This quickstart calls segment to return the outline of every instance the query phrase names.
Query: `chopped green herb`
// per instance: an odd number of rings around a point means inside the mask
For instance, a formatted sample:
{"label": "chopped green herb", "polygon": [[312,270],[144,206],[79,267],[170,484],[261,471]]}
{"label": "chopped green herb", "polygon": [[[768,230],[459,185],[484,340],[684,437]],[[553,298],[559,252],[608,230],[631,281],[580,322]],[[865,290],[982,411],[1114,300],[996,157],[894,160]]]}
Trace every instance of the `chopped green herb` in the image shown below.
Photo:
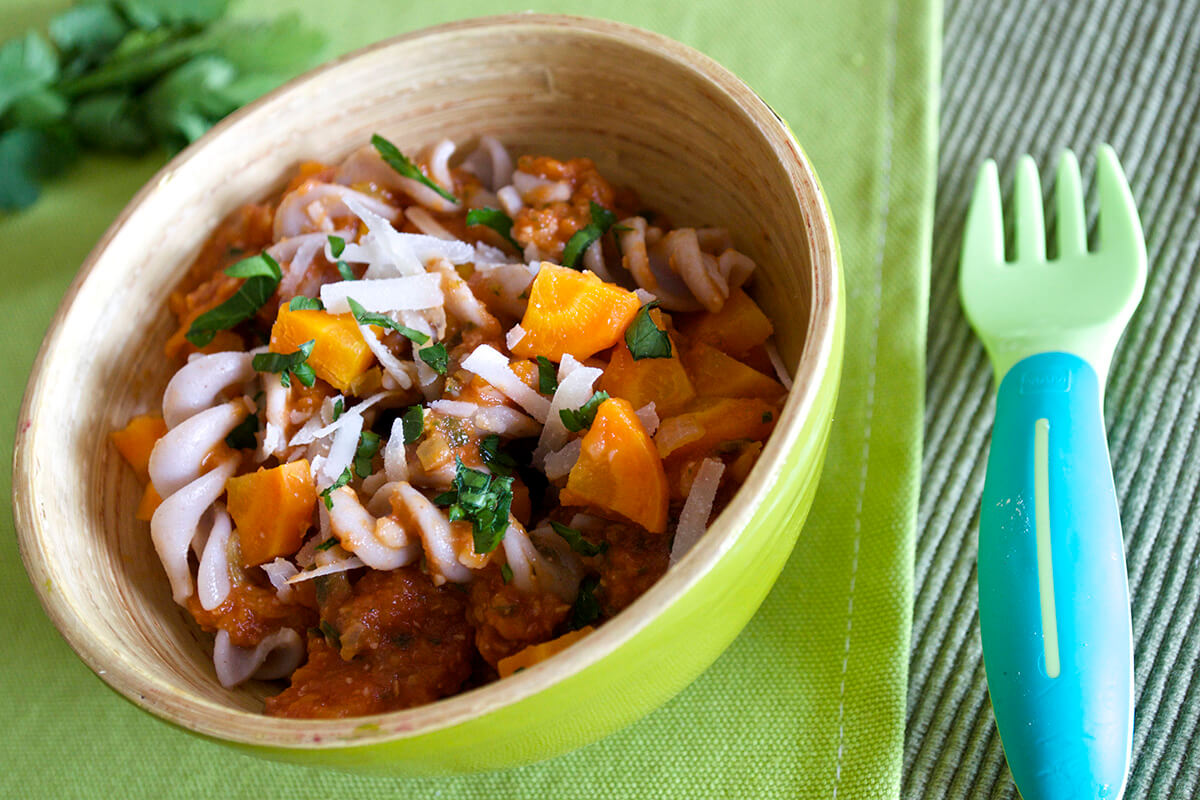
{"label": "chopped green herb", "polygon": [[347,297],[347,302],[357,322],[361,325],[374,325],[391,329],[396,331],[417,344],[423,344],[430,340],[428,335],[408,327],[400,325],[384,314],[367,312],[364,307],[352,298]]}
{"label": "chopped green herb", "polygon": [[259,420],[256,414],[248,414],[225,438],[225,443],[230,447],[236,449],[253,449],[257,447],[257,442],[255,435],[259,429]]}
{"label": "chopped green herb", "polygon": [[483,208],[471,209],[468,213],[466,219],[467,226],[482,225],[490,228],[495,231],[518,252],[523,252],[521,245],[512,237],[511,232],[514,220],[501,210],[487,207]]}
{"label": "chopped green herb", "polygon": [[456,473],[452,490],[443,493],[433,500],[437,505],[449,505],[449,521],[469,520],[473,527],[474,551],[479,554],[491,553],[499,544],[507,528],[513,493],[512,488],[513,478],[493,475],[467,467],[456,456]]}
{"label": "chopped green herb", "polygon": [[360,478],[367,478],[371,473],[371,462],[378,451],[381,443],[379,435],[369,430],[363,430],[353,463],[354,471]]}
{"label": "chopped green herb", "polygon": [[509,455],[500,449],[500,437],[496,434],[492,434],[481,439],[479,450],[481,458],[489,467],[494,474],[505,476],[511,475],[513,471],[517,466],[517,462]]}
{"label": "chopped green herb", "polygon": [[324,305],[320,299],[307,297],[308,296],[296,295],[288,302],[288,307],[290,311],[307,310],[324,310]]}
{"label": "chopped green herb", "polygon": [[448,354],[443,343],[437,343],[421,349],[418,352],[419,357],[429,366],[439,374],[446,374],[448,370],[449,360]]}
{"label": "chopped green herb", "polygon": [[342,260],[337,260],[336,266],[339,273],[343,280],[350,281],[358,280],[358,278],[346,262]]}
{"label": "chopped green herb", "polygon": [[538,366],[539,392],[548,395],[553,395],[558,389],[557,372],[555,366],[547,357],[538,355],[536,361]]}
{"label": "chopped green herb", "polygon": [[282,277],[282,271],[278,263],[265,251],[257,255],[238,262],[225,269],[227,276],[246,278],[244,283],[233,296],[218,306],[202,314],[192,323],[186,336],[187,340],[197,347],[203,347],[210,343],[218,331],[229,329],[253,317],[274,292]]}
{"label": "chopped green herb", "polygon": [[340,636],[338,631],[333,625],[323,619],[319,625],[319,630],[324,636],[328,644],[336,650],[341,650]]}
{"label": "chopped green herb", "polygon": [[612,212],[591,200],[590,205],[591,222],[572,235],[564,248],[561,265],[578,270],[578,260],[591,244],[602,237],[616,221],[616,217]]}
{"label": "chopped green herb", "polygon": [[504,585],[512,582],[513,578],[513,572],[510,566],[506,563],[501,566],[501,574]]}
{"label": "chopped green herb", "polygon": [[315,551],[325,551],[330,549],[337,545],[340,541],[335,537],[330,537],[316,546]]}
{"label": "chopped green herb", "polygon": [[768,411],[763,413],[761,419],[763,423],[768,423],[772,421],[773,417],[772,412]]}
{"label": "chopped green herb", "polygon": [[577,432],[585,429],[591,426],[599,406],[610,397],[606,391],[598,391],[577,410],[561,409],[559,413],[563,424],[568,431]]}
{"label": "chopped green herb", "polygon": [[653,301],[642,306],[625,332],[625,341],[632,357],[635,361],[647,358],[671,358],[672,348],[670,338],[667,332],[657,326],[649,313],[650,309],[659,305],[658,301]]}
{"label": "chopped green herb", "polygon": [[584,556],[594,556],[604,552],[608,549],[608,542],[602,542],[598,545],[593,544],[585,539],[579,531],[555,521],[551,521],[550,525],[556,533],[569,543],[573,551]]}
{"label": "chopped green herb", "polygon": [[333,235],[329,235],[327,238],[331,253],[335,259],[339,259],[344,250],[346,244],[345,240],[341,237]]}
{"label": "chopped green herb", "polygon": [[419,182],[431,189],[450,203],[458,203],[457,198],[428,177],[392,143],[378,134],[374,134],[371,139],[371,143],[386,163],[402,176]]}
{"label": "chopped green herb", "polygon": [[601,580],[595,575],[589,575],[581,582],[576,600],[572,607],[569,620],[569,625],[572,630],[578,630],[596,621],[600,616],[600,605],[594,594]]}
{"label": "chopped green herb", "polygon": [[332,421],[337,421],[344,411],[344,398],[339,396],[334,400],[333,405]]}
{"label": "chopped green herb", "polygon": [[316,377],[312,367],[306,362],[315,344],[315,340],[310,340],[300,346],[297,351],[286,354],[271,352],[262,353],[255,356],[252,361],[253,368],[260,372],[271,372],[280,373],[280,380],[283,386],[290,387],[292,375],[305,386],[310,387],[314,385]]}
{"label": "chopped green herb", "polygon": [[419,405],[414,405],[407,409],[402,416],[402,427],[403,439],[405,444],[412,444],[419,440],[423,432],[424,422],[424,409]]}
{"label": "chopped green herb", "polygon": [[335,482],[319,493],[327,509],[332,510],[332,500],[331,496],[333,491],[348,484],[352,477],[350,468],[347,467]]}

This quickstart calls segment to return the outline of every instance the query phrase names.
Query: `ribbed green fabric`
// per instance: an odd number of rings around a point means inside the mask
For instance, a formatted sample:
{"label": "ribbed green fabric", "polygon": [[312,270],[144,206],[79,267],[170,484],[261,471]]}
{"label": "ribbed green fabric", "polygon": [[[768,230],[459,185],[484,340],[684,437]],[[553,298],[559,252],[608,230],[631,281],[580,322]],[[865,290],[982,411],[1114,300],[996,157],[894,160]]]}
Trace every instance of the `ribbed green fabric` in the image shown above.
{"label": "ribbed green fabric", "polygon": [[[832,204],[845,260],[849,315],[845,380],[822,489],[792,559],[758,615],[717,664],[673,701],[644,720],[588,748],[546,763],[493,774],[434,780],[371,779],[259,761],[173,729],[114,696],[71,654],[42,613],[17,559],[9,518],[7,482],[0,489],[0,584],[9,603],[0,619],[0,753],[0,795],[47,797],[266,797],[895,798],[900,790],[921,426],[929,244],[933,203],[935,93],[940,12],[932,1],[699,3],[580,2],[537,3],[538,9],[615,18],[660,31],[705,51],[740,75],[789,121],[817,167]],[[44,327],[79,263],[107,223],[157,165],[153,162],[88,161],[68,179],[53,185],[36,209],[0,223],[8,257],[0,262],[5,343],[0,358],[10,389],[0,399],[0,446],[7,461],[19,396]],[[340,52],[394,33],[464,16],[522,9],[525,3],[458,0],[414,5],[368,0],[292,0],[269,8],[296,7],[326,28]],[[5,37],[48,16],[32,0],[0,2],[0,29]],[[265,5],[240,7],[239,14],[267,10]]]}
{"label": "ribbed green fabric", "polygon": [[1007,198],[1016,158],[1027,151],[1040,163],[1047,193],[1061,148],[1070,147],[1082,158],[1086,181],[1094,169],[1094,145],[1105,140],[1114,146],[1129,178],[1146,234],[1150,269],[1145,295],[1116,352],[1106,396],[1105,415],[1125,538],[1132,600],[1135,670],[1134,756],[1127,798],[1194,798],[1200,790],[1200,756],[1193,744],[1200,729],[1200,641],[1194,631],[1200,604],[1200,522],[1195,515],[1200,466],[1195,457],[1200,401],[1195,389],[1200,358],[1200,248],[1196,216],[1200,203],[1200,4],[1186,0],[1049,3],[1032,0],[951,0],[946,7],[939,174],[931,299],[924,473],[916,554],[916,589],[903,798],[1016,798],[987,698],[979,641],[975,568],[979,509],[993,408],[990,365],[959,310],[956,277],[965,214],[978,166],[985,157],[997,158]]}

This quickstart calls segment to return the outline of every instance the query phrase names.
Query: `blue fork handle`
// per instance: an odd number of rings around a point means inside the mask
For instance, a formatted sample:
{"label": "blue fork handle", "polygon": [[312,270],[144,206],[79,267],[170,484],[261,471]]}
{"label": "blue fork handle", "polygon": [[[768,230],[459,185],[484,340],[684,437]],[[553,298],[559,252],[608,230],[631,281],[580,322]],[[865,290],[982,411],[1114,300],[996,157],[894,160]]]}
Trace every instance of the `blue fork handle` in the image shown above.
{"label": "blue fork handle", "polygon": [[1040,353],[1018,362],[1001,381],[982,501],[978,564],[979,614],[988,687],[1006,757],[1023,800],[1117,799],[1122,795],[1130,757],[1132,730],[1132,639],[1128,589],[1119,516],[1101,412],[1100,389],[1094,369],[1080,357],[1065,353]]}

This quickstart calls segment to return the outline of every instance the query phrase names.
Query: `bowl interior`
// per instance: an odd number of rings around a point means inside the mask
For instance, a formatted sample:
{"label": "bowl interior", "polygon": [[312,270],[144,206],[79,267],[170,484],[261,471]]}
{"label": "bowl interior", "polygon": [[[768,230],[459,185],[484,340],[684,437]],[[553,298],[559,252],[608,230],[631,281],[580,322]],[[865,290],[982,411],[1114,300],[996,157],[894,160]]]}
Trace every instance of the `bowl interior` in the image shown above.
{"label": "bowl interior", "polygon": [[[813,296],[834,270],[826,210],[811,172],[781,122],[736,79],[700,54],[657,36],[616,24],[551,17],[519,16],[456,24],[386,42],[306,76],[227,121],[173,162],[137,197],[93,253],[58,313],[31,382],[22,419],[31,424],[18,440],[17,501],[23,555],[46,608],[75,650],[108,682],[138,704],[202,732],[222,736],[233,718],[251,719],[261,735],[286,744],[288,725],[309,725],[260,717],[261,698],[278,687],[253,684],[233,691],[221,688],[212,674],[210,641],[173,602],[145,524],[133,520],[141,488],[106,438],[133,414],[156,409],[173,367],[162,355],[162,344],[175,325],[165,300],[218,220],[242,203],[272,196],[302,159],[336,162],[379,131],[407,151],[445,136],[464,145],[483,133],[497,136],[515,152],[592,157],[609,181],[635,188],[647,206],[664,211],[678,224],[717,224],[732,230],[737,246],[760,264],[752,290],[776,324],[779,349],[799,379],[779,428],[755,472],[764,475],[782,456],[828,344],[829,316]],[[630,630],[667,601],[651,592],[609,625]],[[443,703],[409,711],[412,731],[438,724]],[[756,504],[767,483],[751,478],[738,502]],[[474,710],[485,709],[499,684],[475,691]],[[718,519],[709,537],[734,537],[738,532]],[[704,570],[700,560],[679,567]]]}

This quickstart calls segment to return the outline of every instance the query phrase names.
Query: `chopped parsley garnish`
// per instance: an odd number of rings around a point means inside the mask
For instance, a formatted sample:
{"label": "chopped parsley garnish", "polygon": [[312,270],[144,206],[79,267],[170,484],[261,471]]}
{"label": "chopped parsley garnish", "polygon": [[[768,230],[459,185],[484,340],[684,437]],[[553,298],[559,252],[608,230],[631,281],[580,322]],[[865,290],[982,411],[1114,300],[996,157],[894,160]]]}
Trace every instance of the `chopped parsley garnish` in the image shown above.
{"label": "chopped parsley garnish", "polygon": [[344,411],[344,398],[339,396],[333,401],[332,421],[337,421]]}
{"label": "chopped parsley garnish", "polygon": [[330,549],[337,545],[340,541],[335,537],[330,537],[314,547],[316,551],[325,551]]}
{"label": "chopped parsley garnish", "polygon": [[360,478],[367,478],[371,473],[371,464],[372,460],[380,448],[381,436],[371,431],[363,431],[360,440],[353,463],[354,471]]}
{"label": "chopped parsley garnish", "polygon": [[186,334],[187,340],[197,347],[204,347],[210,343],[218,331],[230,329],[254,316],[275,291],[282,277],[280,265],[265,251],[257,255],[235,263],[224,270],[228,276],[247,279],[234,295],[224,302],[196,318]]}
{"label": "chopped parsley garnish", "polygon": [[306,362],[315,344],[315,340],[310,340],[300,346],[297,351],[286,354],[271,352],[262,353],[254,356],[252,363],[253,368],[260,372],[273,372],[280,373],[280,381],[284,387],[290,387],[293,376],[304,385],[310,387],[314,385],[316,377],[312,367]]}
{"label": "chopped parsley garnish", "polygon": [[449,505],[449,521],[469,520],[473,527],[474,551],[479,554],[490,553],[499,545],[507,528],[513,493],[512,488],[513,478],[493,475],[467,467],[456,456],[456,472],[452,489],[440,495],[433,501],[440,505]]}
{"label": "chopped parsley garnish", "polygon": [[336,650],[341,650],[340,636],[338,631],[333,625],[326,621],[322,620],[319,625],[319,630],[324,636],[328,644]]}
{"label": "chopped parsley garnish", "polygon": [[481,459],[487,464],[493,473],[502,476],[509,476],[517,466],[517,462],[508,454],[500,450],[500,437],[496,434],[492,434],[485,437],[480,441],[479,450]]}
{"label": "chopped parsley garnish", "polygon": [[430,367],[439,374],[446,374],[448,370],[449,360],[449,356],[443,343],[437,343],[421,349],[418,352],[419,357]]}
{"label": "chopped parsley garnish", "polygon": [[341,237],[333,235],[329,235],[327,238],[331,253],[335,259],[340,258],[344,250],[346,244],[345,240]]}
{"label": "chopped parsley garnish", "polygon": [[402,416],[402,430],[403,440],[405,444],[412,444],[419,440],[423,432],[424,422],[424,409],[419,405],[414,405],[407,409]]}
{"label": "chopped parsley garnish", "polygon": [[346,262],[342,260],[337,260],[336,266],[339,273],[343,280],[350,281],[358,280],[358,277],[354,273]]}
{"label": "chopped parsley garnish", "polygon": [[611,396],[605,391],[598,391],[577,410],[563,409],[559,411],[561,421],[568,431],[577,432],[590,427],[593,422],[599,406]]}
{"label": "chopped parsley garnish", "polygon": [[469,210],[466,219],[467,225],[482,225],[490,228],[495,231],[517,251],[522,253],[523,249],[511,234],[513,220],[504,211],[494,208],[487,207]]}
{"label": "chopped parsley garnish", "polygon": [[579,531],[555,521],[551,521],[550,525],[557,534],[567,541],[573,551],[584,556],[594,556],[605,552],[608,548],[607,542],[602,542],[598,545],[593,544],[585,539]]}
{"label": "chopped parsley garnish", "polygon": [[762,423],[768,423],[772,421],[773,417],[773,413],[769,411],[763,413],[761,419]]}
{"label": "chopped parsley garnish", "polygon": [[375,325],[396,331],[418,345],[428,343],[430,336],[414,329],[399,324],[384,314],[380,313],[367,312],[365,308],[353,298],[347,297],[347,302],[356,321],[361,325]]}
{"label": "chopped parsley garnish", "polygon": [[331,495],[333,491],[348,484],[352,477],[350,468],[347,467],[335,482],[319,493],[327,509],[332,510],[332,500]]}
{"label": "chopped parsley garnish", "polygon": [[594,593],[600,582],[599,576],[589,575],[581,582],[576,600],[572,607],[569,620],[569,624],[572,630],[578,630],[596,621],[600,616],[600,605]]}
{"label": "chopped parsley garnish", "polygon": [[538,367],[539,392],[546,395],[553,395],[558,389],[557,372],[555,366],[547,357],[538,355],[536,359]]}
{"label": "chopped parsley garnish", "polygon": [[371,139],[371,143],[386,163],[402,176],[417,181],[431,189],[450,203],[458,203],[457,198],[428,177],[392,143],[378,134],[374,134]]}
{"label": "chopped parsley garnish", "polygon": [[502,579],[504,584],[508,584],[512,582],[513,578],[513,572],[511,568],[508,564],[503,564],[500,570]]}
{"label": "chopped parsley garnish", "polygon": [[320,299],[307,297],[302,295],[296,295],[288,302],[288,307],[290,311],[307,310],[324,310],[324,304]]}
{"label": "chopped parsley garnish", "polygon": [[616,221],[616,216],[612,212],[591,200],[590,205],[591,222],[572,235],[565,246],[562,258],[562,265],[569,268],[578,269],[578,260],[591,244],[602,237]]}
{"label": "chopped parsley garnish", "polygon": [[635,361],[647,358],[670,358],[672,354],[671,342],[668,333],[656,325],[649,312],[653,308],[659,305],[658,301],[653,301],[642,306],[625,332],[625,341],[632,357]]}
{"label": "chopped parsley garnish", "polygon": [[236,449],[253,449],[257,447],[257,442],[255,435],[259,429],[259,420],[256,414],[250,414],[233,428],[225,438],[225,443],[230,447]]}

